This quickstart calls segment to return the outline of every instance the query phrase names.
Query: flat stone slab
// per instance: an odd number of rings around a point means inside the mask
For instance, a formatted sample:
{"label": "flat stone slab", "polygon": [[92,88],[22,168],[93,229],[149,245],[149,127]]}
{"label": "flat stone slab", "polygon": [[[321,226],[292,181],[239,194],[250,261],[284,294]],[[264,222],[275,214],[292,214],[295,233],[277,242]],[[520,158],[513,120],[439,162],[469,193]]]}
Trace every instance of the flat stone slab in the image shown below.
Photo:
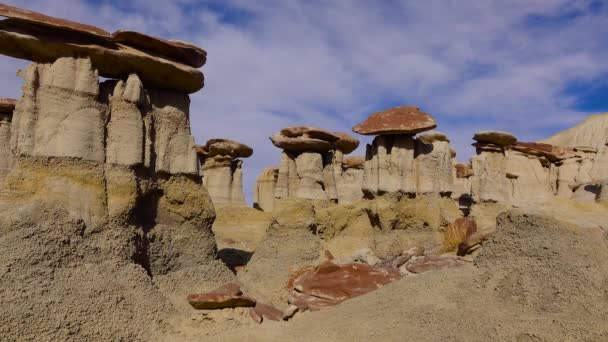
{"label": "flat stone slab", "polygon": [[422,112],[418,107],[412,106],[401,106],[373,113],[363,122],[356,125],[351,129],[356,133],[364,135],[402,134],[413,134],[433,129],[437,126],[435,119],[429,114]]}
{"label": "flat stone slab", "polygon": [[476,141],[483,143],[490,143],[501,146],[507,146],[515,144],[517,141],[517,137],[511,133],[499,131],[480,131],[475,133],[473,139]]}

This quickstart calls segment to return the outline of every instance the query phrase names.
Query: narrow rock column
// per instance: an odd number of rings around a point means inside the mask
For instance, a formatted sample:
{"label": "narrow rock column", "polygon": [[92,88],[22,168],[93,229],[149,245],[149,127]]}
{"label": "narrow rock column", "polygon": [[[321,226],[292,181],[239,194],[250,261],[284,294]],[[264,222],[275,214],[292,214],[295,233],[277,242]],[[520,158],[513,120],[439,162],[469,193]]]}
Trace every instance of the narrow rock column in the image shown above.
{"label": "narrow rock column", "polygon": [[256,186],[254,194],[254,208],[264,211],[268,212],[272,212],[274,208],[274,199],[277,182],[279,171],[278,167],[271,167],[264,169],[257,179]]}
{"label": "narrow rock column", "polygon": [[203,146],[199,146],[196,148],[202,167],[203,184],[207,189],[214,205],[217,207],[228,206],[242,206],[246,205],[243,189],[242,178],[242,162],[239,158],[246,158],[252,155],[253,151],[249,146],[235,141],[224,139],[211,139]]}
{"label": "narrow rock column", "polygon": [[416,155],[417,193],[422,194],[436,193],[451,196],[454,189],[454,181],[452,165],[452,149],[447,135],[434,131],[430,131],[418,134],[416,145]]}
{"label": "narrow rock column", "polygon": [[14,109],[17,101],[13,99],[0,99],[0,189],[1,189],[5,178],[12,166],[12,157],[10,149],[11,123]]}
{"label": "narrow rock column", "polygon": [[576,185],[576,177],[579,171],[580,165],[576,159],[572,158],[563,161],[559,164],[557,184],[557,196],[563,198],[571,198],[573,194],[573,190]]}
{"label": "narrow rock column", "polygon": [[598,196],[597,201],[602,204],[608,205],[608,179],[606,179],[600,182],[600,192]]}

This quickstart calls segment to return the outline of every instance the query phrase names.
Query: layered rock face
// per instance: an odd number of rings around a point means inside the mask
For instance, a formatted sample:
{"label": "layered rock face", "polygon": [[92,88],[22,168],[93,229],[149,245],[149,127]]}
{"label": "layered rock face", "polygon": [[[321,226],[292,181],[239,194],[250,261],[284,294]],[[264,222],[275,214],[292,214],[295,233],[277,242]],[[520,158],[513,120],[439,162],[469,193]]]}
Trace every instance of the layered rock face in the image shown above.
{"label": "layered rock face", "polygon": [[12,164],[12,156],[10,152],[10,143],[11,125],[13,113],[16,104],[16,100],[12,99],[0,99],[0,188],[1,190],[6,174],[10,171]]}
{"label": "layered rock face", "polygon": [[274,207],[275,194],[275,190],[277,182],[279,172],[279,168],[275,167],[271,167],[264,169],[257,179],[256,185],[254,193],[254,206],[255,208],[263,211],[272,212]]}
{"label": "layered rock face", "polygon": [[211,139],[203,146],[199,146],[197,149],[202,168],[203,182],[209,193],[214,204],[219,207],[224,206],[246,206],[243,188],[242,177],[242,158],[250,157],[253,153],[251,147],[235,141],[224,139]]}
{"label": "layered rock face", "polygon": [[417,107],[403,106],[372,114],[365,122],[353,127],[353,131],[361,134],[372,135],[377,135],[372,144],[367,146],[362,189],[366,196],[372,198],[385,193],[400,193],[413,195],[420,194],[451,194],[453,190],[453,174],[452,157],[453,151],[446,136],[438,132],[427,132],[414,139],[414,134],[432,129],[436,126],[434,118],[430,115],[422,112]]}

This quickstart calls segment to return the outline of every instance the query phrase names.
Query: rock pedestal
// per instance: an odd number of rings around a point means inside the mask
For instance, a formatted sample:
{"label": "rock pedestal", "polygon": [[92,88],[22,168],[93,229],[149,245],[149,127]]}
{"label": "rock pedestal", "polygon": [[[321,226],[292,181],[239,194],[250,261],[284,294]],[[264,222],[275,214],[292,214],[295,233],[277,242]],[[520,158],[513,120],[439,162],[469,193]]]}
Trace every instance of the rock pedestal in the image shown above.
{"label": "rock pedestal", "polygon": [[197,150],[202,167],[203,182],[209,193],[215,206],[242,206],[246,205],[243,189],[242,176],[242,160],[238,159],[250,157],[254,151],[247,145],[235,141],[224,139],[210,139],[206,145],[197,147]]}
{"label": "rock pedestal", "polygon": [[451,194],[453,186],[452,149],[446,136],[438,132],[429,132],[421,134],[418,138],[414,138],[414,134],[431,129],[436,126],[434,118],[430,115],[422,112],[416,107],[403,106],[372,114],[365,122],[353,127],[353,131],[361,134],[372,135],[378,135],[371,144],[367,146],[363,182],[363,191],[366,196],[372,198],[387,193],[402,193],[411,195],[422,194]]}

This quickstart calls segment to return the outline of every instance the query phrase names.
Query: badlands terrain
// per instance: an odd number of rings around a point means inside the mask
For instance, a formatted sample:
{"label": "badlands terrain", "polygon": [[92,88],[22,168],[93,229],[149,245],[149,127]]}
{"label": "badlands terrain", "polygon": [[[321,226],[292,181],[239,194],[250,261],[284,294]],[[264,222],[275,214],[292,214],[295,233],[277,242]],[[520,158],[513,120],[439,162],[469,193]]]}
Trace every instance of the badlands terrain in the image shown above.
{"label": "badlands terrain", "polygon": [[[134,31],[109,31],[0,4],[0,53],[32,62],[17,74],[23,79],[21,98],[0,100],[0,341],[607,341],[608,331],[608,113],[592,116],[574,127],[539,142],[522,142],[511,132],[479,131],[471,138],[477,154],[468,161],[458,162],[448,136],[435,129],[440,125],[432,115],[413,105],[379,110],[348,132],[335,132],[295,122],[269,138],[276,148],[278,165],[270,165],[258,176],[253,207],[247,206],[243,190],[243,163],[255,152],[244,142],[216,138],[197,143],[189,130],[190,94],[203,89],[206,51],[185,42],[164,40]],[[363,156],[351,156],[360,144],[357,135],[375,136]]]}

